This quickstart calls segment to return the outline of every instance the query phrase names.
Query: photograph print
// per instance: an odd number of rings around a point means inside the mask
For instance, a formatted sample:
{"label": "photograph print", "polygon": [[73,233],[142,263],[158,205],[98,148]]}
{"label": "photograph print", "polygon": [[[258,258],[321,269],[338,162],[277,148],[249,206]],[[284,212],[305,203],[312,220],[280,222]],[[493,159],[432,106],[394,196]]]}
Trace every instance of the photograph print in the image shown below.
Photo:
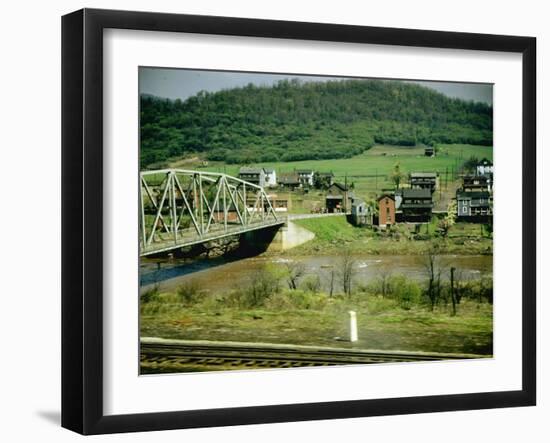
{"label": "photograph print", "polygon": [[139,67],[139,181],[140,375],[239,370],[292,370],[309,367],[484,359],[493,357],[493,84],[178,69],[157,67]]}

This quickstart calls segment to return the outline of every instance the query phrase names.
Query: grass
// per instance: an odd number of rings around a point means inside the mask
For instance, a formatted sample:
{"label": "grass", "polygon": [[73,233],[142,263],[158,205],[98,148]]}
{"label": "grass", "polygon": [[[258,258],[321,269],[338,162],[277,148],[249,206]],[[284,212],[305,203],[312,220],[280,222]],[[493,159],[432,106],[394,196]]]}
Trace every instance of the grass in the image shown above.
{"label": "grass", "polygon": [[[399,162],[401,171],[405,174],[415,171],[434,171],[440,173],[440,180],[444,183],[446,170],[451,181],[451,171],[457,171],[464,161],[473,156],[480,159],[484,157],[492,160],[493,154],[493,147],[469,145],[455,144],[451,145],[440,145],[438,155],[432,158],[424,156],[424,148],[416,147],[400,147],[384,145],[377,145],[361,154],[347,159],[319,160],[313,160],[290,162],[264,163],[258,163],[257,166],[274,168],[279,173],[290,172],[296,169],[313,169],[319,171],[333,171],[336,180],[342,182],[347,179],[348,183],[354,182],[357,195],[364,198],[371,198],[383,189],[393,187],[387,177],[391,172],[395,163]],[[193,167],[216,172],[224,172],[231,175],[237,176],[240,165],[227,165],[223,163],[210,162],[205,168],[201,163],[197,162]],[[379,178],[369,177],[377,174]]]}
{"label": "grass", "polygon": [[[424,307],[415,307],[409,310],[402,310],[394,300],[357,293],[351,300],[340,296],[327,299],[325,303],[317,305],[310,309],[236,308],[225,306],[222,300],[207,300],[203,303],[187,307],[177,304],[165,303],[165,311],[150,313],[142,304],[141,335],[177,339],[279,343],[302,345],[352,347],[351,343],[346,341],[348,332],[348,309],[357,311],[359,340],[353,347],[369,349],[461,353],[492,355],[492,305],[465,300],[459,305],[458,316],[450,317],[450,307],[441,305],[433,313]],[[326,297],[320,293],[309,297]]]}
{"label": "grass", "polygon": [[492,254],[492,239],[485,233],[484,237],[480,236],[481,228],[480,224],[458,223],[451,228],[448,238],[443,238],[436,235],[437,218],[433,218],[431,223],[427,225],[421,225],[420,234],[424,239],[415,239],[414,230],[415,226],[411,224],[398,224],[388,233],[383,232],[378,233],[368,228],[352,226],[344,216],[340,217],[317,218],[298,220],[293,222],[315,233],[315,239],[311,241],[285,252],[284,255],[302,255],[339,253],[344,247],[354,253],[359,254],[388,255],[392,254],[403,255],[423,255],[434,243],[439,249],[440,253],[481,255]]}

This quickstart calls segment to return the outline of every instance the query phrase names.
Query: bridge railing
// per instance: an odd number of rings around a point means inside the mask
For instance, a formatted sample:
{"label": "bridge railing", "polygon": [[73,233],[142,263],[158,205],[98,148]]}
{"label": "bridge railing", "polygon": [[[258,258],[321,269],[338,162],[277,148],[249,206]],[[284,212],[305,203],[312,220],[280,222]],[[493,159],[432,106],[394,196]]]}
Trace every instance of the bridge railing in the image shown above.
{"label": "bridge railing", "polygon": [[196,239],[211,238],[217,234],[221,236],[233,231],[241,231],[247,227],[255,228],[262,224],[268,225],[279,220],[267,194],[262,187],[226,174],[179,169],[164,169],[140,172],[140,245],[142,251],[155,249],[155,244],[164,245],[168,242],[183,246],[187,243],[196,243]]}

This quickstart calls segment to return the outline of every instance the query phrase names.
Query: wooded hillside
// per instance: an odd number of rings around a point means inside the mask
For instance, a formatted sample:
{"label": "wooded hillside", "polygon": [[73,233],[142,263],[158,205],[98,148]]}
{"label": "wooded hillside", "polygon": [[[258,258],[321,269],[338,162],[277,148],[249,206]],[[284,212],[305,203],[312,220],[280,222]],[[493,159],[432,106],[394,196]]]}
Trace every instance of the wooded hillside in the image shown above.
{"label": "wooded hillside", "polygon": [[319,82],[303,82],[293,80],[280,82],[272,87],[249,86],[211,93],[202,92],[184,101],[163,99],[144,95],[140,97],[141,165],[145,167],[161,163],[171,158],[199,154],[208,159],[242,164],[257,162],[287,161],[351,157],[364,151],[376,143],[410,146],[418,144],[457,143],[492,145],[492,107],[486,104],[452,99],[432,90],[415,84],[375,80],[354,80]]}

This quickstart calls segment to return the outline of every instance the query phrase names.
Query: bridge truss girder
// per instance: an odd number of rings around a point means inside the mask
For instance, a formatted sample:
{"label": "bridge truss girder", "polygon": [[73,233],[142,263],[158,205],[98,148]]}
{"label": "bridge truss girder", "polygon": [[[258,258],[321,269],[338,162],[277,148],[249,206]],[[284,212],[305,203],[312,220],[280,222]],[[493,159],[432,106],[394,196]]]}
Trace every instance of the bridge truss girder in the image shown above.
{"label": "bridge truss girder", "polygon": [[196,243],[196,240],[218,234],[223,237],[236,228],[240,231],[244,228],[277,221],[277,217],[269,198],[262,187],[222,173],[207,172],[178,169],[164,169],[166,170],[146,171],[140,173],[140,247],[142,251],[154,249],[155,244],[164,244],[168,242],[185,247],[185,242]]}

